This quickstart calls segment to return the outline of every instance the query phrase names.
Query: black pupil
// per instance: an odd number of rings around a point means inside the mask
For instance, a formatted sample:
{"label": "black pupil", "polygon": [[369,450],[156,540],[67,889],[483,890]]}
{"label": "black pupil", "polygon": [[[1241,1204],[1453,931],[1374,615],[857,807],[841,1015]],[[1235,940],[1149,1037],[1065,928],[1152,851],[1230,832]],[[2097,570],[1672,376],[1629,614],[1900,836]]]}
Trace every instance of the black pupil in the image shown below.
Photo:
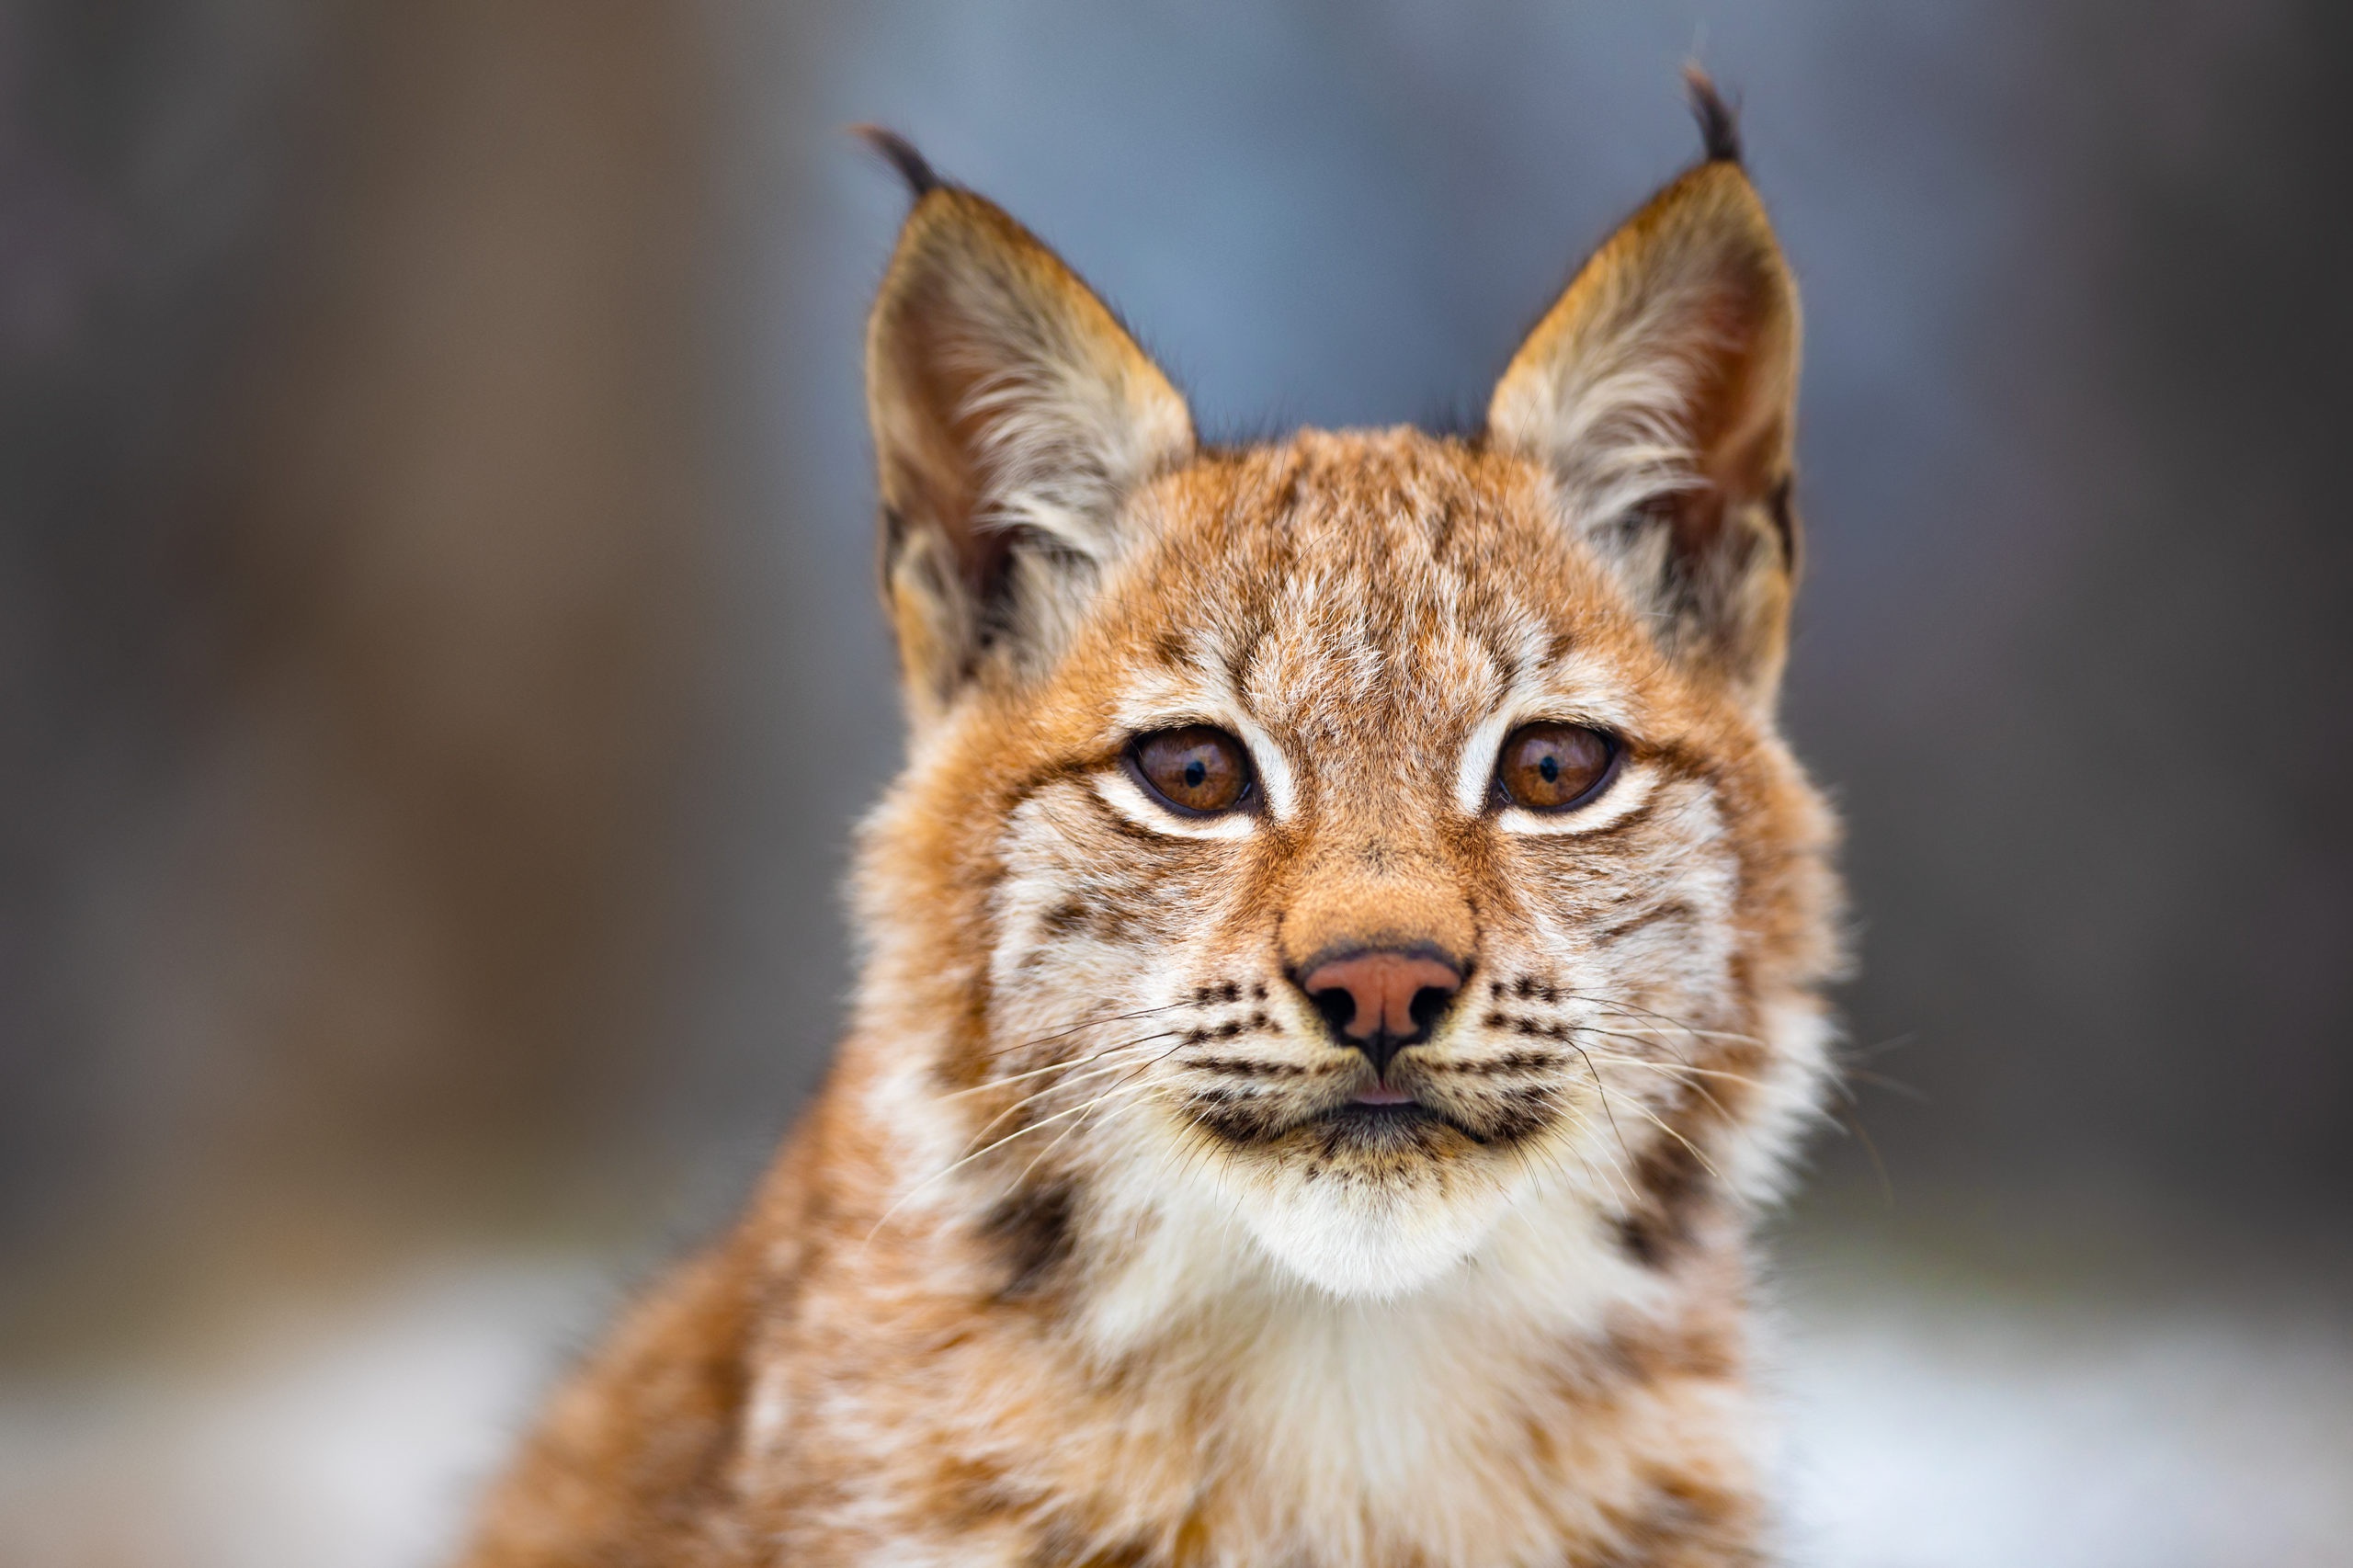
{"label": "black pupil", "polygon": [[1188,759],[1184,769],[1184,778],[1188,787],[1198,789],[1205,782],[1208,771],[1206,765],[1200,758]]}
{"label": "black pupil", "polygon": [[1560,767],[1557,758],[1553,755],[1546,754],[1538,764],[1538,770],[1547,784],[1558,782]]}

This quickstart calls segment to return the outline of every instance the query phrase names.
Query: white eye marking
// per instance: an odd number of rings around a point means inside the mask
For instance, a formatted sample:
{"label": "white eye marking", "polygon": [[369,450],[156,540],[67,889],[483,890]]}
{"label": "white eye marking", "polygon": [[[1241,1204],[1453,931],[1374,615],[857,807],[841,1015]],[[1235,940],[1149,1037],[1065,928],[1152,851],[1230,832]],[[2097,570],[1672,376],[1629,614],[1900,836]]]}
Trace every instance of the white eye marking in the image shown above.
{"label": "white eye marking", "polygon": [[1483,813],[1493,796],[1499,755],[1503,740],[1517,724],[1519,716],[1514,708],[1505,708],[1491,715],[1472,731],[1461,757],[1455,789],[1455,802],[1465,815],[1475,816]]}
{"label": "white eye marking", "polygon": [[1243,740],[1250,756],[1265,809],[1279,821],[1288,821],[1295,814],[1298,805],[1296,784],[1286,756],[1259,725],[1237,710],[1229,716],[1231,731]]}
{"label": "white eye marking", "polygon": [[1123,764],[1096,772],[1092,780],[1098,796],[1115,811],[1136,825],[1169,835],[1202,839],[1240,839],[1251,834],[1257,813],[1243,808],[1211,816],[1183,817],[1151,800],[1129,775]]}

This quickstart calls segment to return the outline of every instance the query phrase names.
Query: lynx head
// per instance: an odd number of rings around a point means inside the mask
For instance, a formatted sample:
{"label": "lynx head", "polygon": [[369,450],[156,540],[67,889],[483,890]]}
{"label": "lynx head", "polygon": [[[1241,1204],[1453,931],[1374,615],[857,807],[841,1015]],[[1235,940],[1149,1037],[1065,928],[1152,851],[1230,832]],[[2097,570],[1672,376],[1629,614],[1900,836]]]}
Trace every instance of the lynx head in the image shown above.
{"label": "lynx head", "polygon": [[1085,285],[1021,225],[883,138],[917,192],[870,321],[868,368],[883,516],[881,564],[912,721],[911,763],[867,832],[858,889],[870,952],[853,1074],[908,1148],[892,1197],[1006,1243],[1007,1292],[1184,1230],[1195,1282],[1252,1270],[1346,1297],[1412,1291],[1497,1248],[1601,1251],[1630,1272],[1673,1269],[1768,1187],[1821,1076],[1820,988],[1835,958],[1828,819],[1776,734],[1774,710],[1798,547],[1790,482],[1799,306],[1765,213],[1718,123],[1708,159],[1665,187],[1588,261],[1507,365],[1478,436],[1320,431],[1242,449],[1200,443],[1183,398]]}

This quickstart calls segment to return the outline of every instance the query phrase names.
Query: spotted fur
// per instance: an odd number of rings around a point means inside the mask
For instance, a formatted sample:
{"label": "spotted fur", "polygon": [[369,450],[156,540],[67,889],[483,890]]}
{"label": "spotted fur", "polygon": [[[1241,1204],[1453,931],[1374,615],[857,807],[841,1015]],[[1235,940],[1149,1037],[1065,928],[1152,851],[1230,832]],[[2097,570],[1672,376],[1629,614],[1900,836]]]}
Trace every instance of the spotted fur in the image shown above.
{"label": "spotted fur", "polygon": [[[1796,298],[1722,118],[1711,151],[1597,253],[1510,365],[1480,433],[1313,432],[1247,449],[1200,446],[1178,395],[1077,278],[995,207],[926,172],[874,316],[869,366],[885,517],[881,565],[909,694],[910,764],[862,830],[855,883],[864,967],[852,1027],[826,1086],[733,1233],[655,1294],[563,1391],[489,1510],[473,1564],[1119,1564],[1140,1568],[1756,1563],[1768,1549],[1745,1367],[1746,1231],[1821,1094],[1836,903],[1830,818],[1777,734],[1773,713],[1796,548],[1789,496]],[[1295,978],[1317,954],[1375,942],[1461,954],[1468,981],[1433,1035],[1390,1067],[1416,1103],[1376,1114],[1355,1102],[1372,1068],[1336,1042]],[[1509,726],[1539,718],[1587,723],[1620,738],[1619,775],[1592,804],[1552,819],[1496,801],[1494,757]],[[1156,808],[1121,761],[1140,732],[1218,724],[1247,744],[1258,794],[1242,812],[1192,820]]]}

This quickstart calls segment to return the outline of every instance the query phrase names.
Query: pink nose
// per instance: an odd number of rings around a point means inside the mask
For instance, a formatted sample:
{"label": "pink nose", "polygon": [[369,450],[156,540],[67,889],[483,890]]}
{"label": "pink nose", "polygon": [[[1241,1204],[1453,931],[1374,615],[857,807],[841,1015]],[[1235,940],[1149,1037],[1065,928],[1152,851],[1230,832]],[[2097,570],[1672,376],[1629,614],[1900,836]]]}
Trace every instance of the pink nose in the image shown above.
{"label": "pink nose", "polygon": [[1424,950],[1374,949],[1347,953],[1323,960],[1297,981],[1341,1042],[1365,1052],[1379,1073],[1398,1051],[1425,1040],[1461,984],[1462,973],[1456,966]]}

